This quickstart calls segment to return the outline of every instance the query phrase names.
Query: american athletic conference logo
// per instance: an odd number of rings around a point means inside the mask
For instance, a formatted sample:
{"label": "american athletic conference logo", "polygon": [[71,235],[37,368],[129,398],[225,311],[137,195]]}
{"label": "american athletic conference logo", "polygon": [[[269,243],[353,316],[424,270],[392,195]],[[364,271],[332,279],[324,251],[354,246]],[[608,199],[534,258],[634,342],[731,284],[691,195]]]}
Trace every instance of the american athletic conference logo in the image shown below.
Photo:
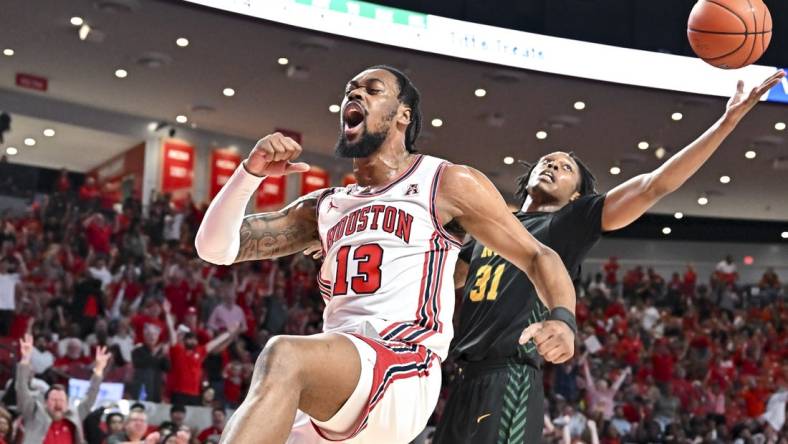
{"label": "american athletic conference logo", "polygon": [[405,193],[405,196],[415,195],[419,194],[419,189],[418,184],[409,184],[407,189]]}

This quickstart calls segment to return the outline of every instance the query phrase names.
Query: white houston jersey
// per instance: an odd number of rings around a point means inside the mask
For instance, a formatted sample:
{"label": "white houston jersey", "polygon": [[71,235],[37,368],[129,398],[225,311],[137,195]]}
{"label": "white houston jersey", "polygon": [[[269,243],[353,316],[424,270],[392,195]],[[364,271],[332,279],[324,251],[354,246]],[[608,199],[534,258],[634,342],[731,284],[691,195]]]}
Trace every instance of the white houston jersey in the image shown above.
{"label": "white houston jersey", "polygon": [[454,267],[461,244],[440,225],[435,211],[435,199],[442,174],[449,162],[431,156],[417,155],[409,168],[394,182],[375,193],[363,194],[356,185],[328,189],[320,196],[317,205],[319,231],[325,260],[318,276],[321,293],[327,305],[324,312],[324,330],[354,331],[381,339],[423,344],[445,359],[453,334],[452,318],[455,302],[453,279]]}

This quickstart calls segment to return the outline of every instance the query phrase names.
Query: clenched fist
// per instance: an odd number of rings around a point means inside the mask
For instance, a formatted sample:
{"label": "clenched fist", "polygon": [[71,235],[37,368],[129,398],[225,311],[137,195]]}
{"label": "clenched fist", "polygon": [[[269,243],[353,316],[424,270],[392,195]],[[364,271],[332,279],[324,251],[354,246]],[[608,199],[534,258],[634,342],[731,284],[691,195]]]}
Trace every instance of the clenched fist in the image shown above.
{"label": "clenched fist", "polygon": [[519,344],[524,344],[533,339],[539,354],[548,362],[555,364],[560,364],[570,359],[574,353],[574,346],[575,336],[573,332],[565,322],[557,320],[548,320],[529,325],[523,332],[519,340]]}
{"label": "clenched fist", "polygon": [[290,162],[299,157],[302,151],[301,146],[291,138],[276,132],[259,140],[247,158],[244,162],[244,166],[249,173],[259,176],[280,176],[288,174],[308,171],[310,168],[308,164],[301,162]]}

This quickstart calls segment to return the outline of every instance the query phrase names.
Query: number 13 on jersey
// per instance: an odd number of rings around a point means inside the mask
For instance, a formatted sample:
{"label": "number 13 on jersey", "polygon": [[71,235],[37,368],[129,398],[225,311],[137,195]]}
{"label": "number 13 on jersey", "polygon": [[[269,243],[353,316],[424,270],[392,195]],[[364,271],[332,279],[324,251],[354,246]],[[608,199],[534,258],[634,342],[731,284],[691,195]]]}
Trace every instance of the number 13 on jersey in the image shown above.
{"label": "number 13 on jersey", "polygon": [[[479,302],[483,300],[496,300],[501,277],[505,268],[505,264],[501,264],[495,267],[488,265],[484,265],[479,268],[476,273],[476,280],[474,284],[474,287],[469,296],[470,300],[473,302]],[[489,281],[492,275],[492,282]]]}
{"label": "number 13 on jersey", "polygon": [[[383,254],[383,249],[377,244],[372,243],[361,245],[355,248],[351,259],[357,263],[357,275],[350,278],[350,287],[355,294],[372,294],[379,290],[381,285],[381,269]],[[350,257],[351,246],[342,246],[337,253],[337,266],[335,275],[333,293],[334,297],[348,294],[348,264]]]}

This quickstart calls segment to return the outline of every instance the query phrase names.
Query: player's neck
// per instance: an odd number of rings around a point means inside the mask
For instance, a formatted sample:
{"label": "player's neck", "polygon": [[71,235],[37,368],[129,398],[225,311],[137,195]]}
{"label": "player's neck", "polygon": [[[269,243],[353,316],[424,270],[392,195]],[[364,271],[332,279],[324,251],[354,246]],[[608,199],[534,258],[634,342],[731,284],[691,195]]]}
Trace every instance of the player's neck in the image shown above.
{"label": "player's neck", "polygon": [[534,212],[556,212],[565,206],[565,203],[553,200],[544,200],[539,198],[539,195],[535,198],[529,195],[521,208],[521,211],[525,213]]}
{"label": "player's neck", "polygon": [[402,172],[410,166],[414,155],[404,150],[402,145],[384,143],[382,147],[370,156],[365,158],[359,158],[353,159],[353,169],[355,177],[359,186],[366,187],[378,187],[387,185],[393,181],[402,174]]}

